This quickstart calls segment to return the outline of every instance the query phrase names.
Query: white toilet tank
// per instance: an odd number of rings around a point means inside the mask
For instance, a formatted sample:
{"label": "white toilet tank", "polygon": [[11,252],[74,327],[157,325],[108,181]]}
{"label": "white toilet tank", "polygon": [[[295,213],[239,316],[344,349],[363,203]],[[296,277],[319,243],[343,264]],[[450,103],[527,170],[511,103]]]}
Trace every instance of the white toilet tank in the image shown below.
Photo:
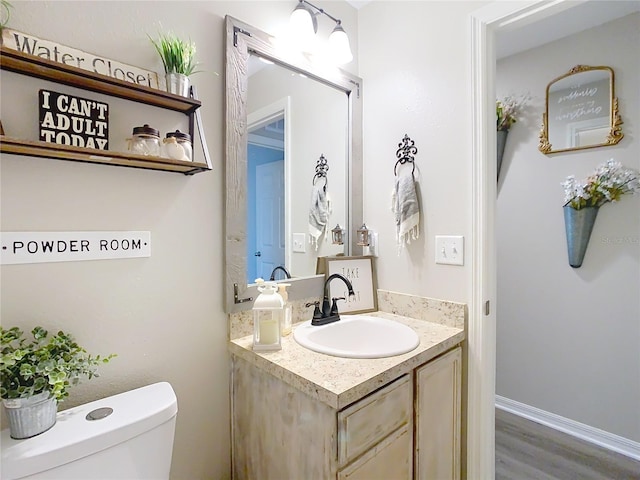
{"label": "white toilet tank", "polygon": [[[143,479],[164,480],[169,479],[177,408],[176,396],[169,383],[161,382],[75,407],[58,413],[56,424],[49,430],[32,438],[21,440],[11,440],[8,429],[2,431],[1,438],[2,459],[1,470],[1,480],[23,479],[28,480],[91,480],[95,479],[112,480],[139,480]],[[87,416],[99,417],[109,412],[110,408],[113,412],[97,420],[88,420]]]}

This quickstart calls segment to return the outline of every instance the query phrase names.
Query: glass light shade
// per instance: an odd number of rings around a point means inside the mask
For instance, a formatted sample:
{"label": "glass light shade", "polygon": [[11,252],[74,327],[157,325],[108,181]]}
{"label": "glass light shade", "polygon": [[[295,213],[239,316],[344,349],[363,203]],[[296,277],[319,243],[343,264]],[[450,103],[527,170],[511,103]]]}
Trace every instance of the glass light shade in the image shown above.
{"label": "glass light shade", "polygon": [[291,14],[290,21],[290,27],[293,38],[305,45],[310,43],[315,35],[317,28],[317,21],[312,13],[303,3],[299,3]]}
{"label": "glass light shade", "polygon": [[346,33],[340,23],[338,23],[329,37],[329,44],[332,56],[335,62],[340,65],[348,63],[354,59],[351,51],[349,39]]}
{"label": "glass light shade", "polygon": [[342,245],[344,242],[343,238],[344,232],[344,231],[340,226],[338,223],[335,228],[331,230],[332,234],[332,242],[333,244]]}
{"label": "glass light shade", "polygon": [[361,228],[356,231],[357,237],[357,245],[360,246],[369,246],[370,244],[369,231],[366,225],[367,224],[363,224]]}

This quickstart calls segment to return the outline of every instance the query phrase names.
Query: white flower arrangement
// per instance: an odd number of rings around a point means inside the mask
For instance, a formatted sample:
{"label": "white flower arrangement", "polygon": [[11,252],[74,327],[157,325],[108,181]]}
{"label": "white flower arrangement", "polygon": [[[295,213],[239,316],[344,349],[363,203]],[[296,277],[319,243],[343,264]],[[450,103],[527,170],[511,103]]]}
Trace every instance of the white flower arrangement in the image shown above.
{"label": "white flower arrangement", "polygon": [[565,194],[565,206],[569,206],[577,210],[587,207],[599,207],[606,203],[620,200],[622,195],[640,193],[640,173],[636,170],[624,167],[620,163],[611,159],[597,167],[594,173],[582,181],[577,181],[573,175],[568,176],[562,184]]}
{"label": "white flower arrangement", "polygon": [[513,95],[506,96],[503,100],[496,100],[497,131],[508,131],[514,123],[515,123],[525,107],[531,99],[530,94],[524,94],[517,97]]}

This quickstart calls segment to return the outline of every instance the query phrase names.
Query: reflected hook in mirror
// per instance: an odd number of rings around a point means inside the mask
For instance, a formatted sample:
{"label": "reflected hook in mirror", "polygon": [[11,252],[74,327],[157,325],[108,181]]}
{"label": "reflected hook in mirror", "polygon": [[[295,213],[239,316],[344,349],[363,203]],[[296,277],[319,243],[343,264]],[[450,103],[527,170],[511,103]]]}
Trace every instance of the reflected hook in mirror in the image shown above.
{"label": "reflected hook in mirror", "polygon": [[618,100],[615,96],[615,79],[613,70],[609,67],[577,65],[567,73],[551,81],[547,86],[545,108],[540,136],[539,149],[543,154],[548,154],[606,146],[615,145],[623,138],[622,123],[618,107]]}

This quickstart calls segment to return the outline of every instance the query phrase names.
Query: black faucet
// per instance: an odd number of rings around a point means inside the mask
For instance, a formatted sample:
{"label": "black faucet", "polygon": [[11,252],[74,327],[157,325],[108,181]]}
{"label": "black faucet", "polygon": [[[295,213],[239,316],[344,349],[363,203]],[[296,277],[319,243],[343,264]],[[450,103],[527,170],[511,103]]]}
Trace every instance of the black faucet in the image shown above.
{"label": "black faucet", "polygon": [[307,307],[315,305],[314,313],[311,324],[315,326],[323,325],[335,322],[340,320],[337,304],[337,300],[345,300],[345,297],[333,297],[331,304],[329,301],[329,285],[332,280],[337,278],[342,280],[347,286],[349,297],[355,296],[351,282],[348,279],[341,275],[336,273],[329,276],[326,280],[324,286],[324,295],[322,303],[322,309],[319,308],[319,301],[306,304]]}
{"label": "black faucet", "polygon": [[274,281],[275,279],[275,274],[278,270],[282,270],[284,273],[286,278],[290,280],[291,276],[287,269],[283,266],[277,266],[271,271],[270,281]]}

